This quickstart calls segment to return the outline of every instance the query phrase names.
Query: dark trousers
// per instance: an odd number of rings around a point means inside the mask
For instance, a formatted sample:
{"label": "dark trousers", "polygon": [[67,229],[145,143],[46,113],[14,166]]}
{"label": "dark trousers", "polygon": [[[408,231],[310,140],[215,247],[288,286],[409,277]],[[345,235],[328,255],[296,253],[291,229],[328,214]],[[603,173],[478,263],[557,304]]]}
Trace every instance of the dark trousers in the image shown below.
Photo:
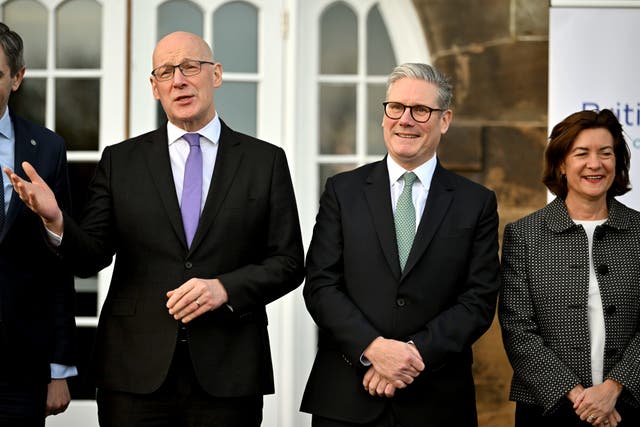
{"label": "dark trousers", "polygon": [[[543,409],[538,406],[518,402],[516,405],[515,420],[515,427],[587,427],[592,425],[581,420],[575,413],[570,402],[567,400],[562,403],[559,409],[553,413],[543,416]],[[618,427],[633,427],[640,426],[640,410],[628,406],[619,401],[616,407],[623,420],[618,424]]]}
{"label": "dark trousers", "polygon": [[150,394],[135,394],[99,389],[97,395],[99,423],[101,427],[259,427],[261,423],[263,401],[262,396],[230,397],[214,397],[205,392],[199,384],[193,370],[187,344],[179,343],[166,380],[158,390]]}
{"label": "dark trousers", "polygon": [[47,388],[47,384],[29,385],[8,383],[0,380],[0,427],[43,427],[45,424],[45,417]]}
{"label": "dark trousers", "polygon": [[404,427],[398,423],[394,414],[391,408],[387,408],[380,417],[372,422],[363,424],[353,423],[324,418],[313,414],[312,421],[312,427]]}

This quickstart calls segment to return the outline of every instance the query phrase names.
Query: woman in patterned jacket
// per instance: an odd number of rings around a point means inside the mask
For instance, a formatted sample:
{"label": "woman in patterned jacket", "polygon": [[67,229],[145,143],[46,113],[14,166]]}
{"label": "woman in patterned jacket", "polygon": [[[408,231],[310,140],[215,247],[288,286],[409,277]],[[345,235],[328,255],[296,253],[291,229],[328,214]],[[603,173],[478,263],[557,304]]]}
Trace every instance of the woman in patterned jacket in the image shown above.
{"label": "woman in patterned jacket", "polygon": [[582,111],[570,115],[553,128],[545,154],[543,182],[557,197],[545,207],[505,227],[502,251],[502,285],[499,314],[505,348],[514,372],[509,399],[516,401],[515,427],[538,426],[550,427],[592,425],[604,427],[640,427],[640,277],[640,213],[627,207],[614,198],[629,191],[629,170],[630,156],[620,123],[610,110]]}

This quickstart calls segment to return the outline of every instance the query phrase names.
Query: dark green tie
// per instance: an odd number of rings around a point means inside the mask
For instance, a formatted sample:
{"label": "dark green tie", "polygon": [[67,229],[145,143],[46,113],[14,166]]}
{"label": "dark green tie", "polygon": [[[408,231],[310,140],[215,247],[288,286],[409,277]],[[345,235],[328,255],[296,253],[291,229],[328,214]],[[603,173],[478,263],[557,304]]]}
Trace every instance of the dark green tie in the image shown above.
{"label": "dark green tie", "polygon": [[403,190],[397,202],[395,214],[395,224],[399,258],[401,269],[403,271],[414,240],[416,229],[416,216],[415,209],[412,198],[412,186],[417,177],[413,172],[407,172],[403,175],[404,181],[404,185]]}

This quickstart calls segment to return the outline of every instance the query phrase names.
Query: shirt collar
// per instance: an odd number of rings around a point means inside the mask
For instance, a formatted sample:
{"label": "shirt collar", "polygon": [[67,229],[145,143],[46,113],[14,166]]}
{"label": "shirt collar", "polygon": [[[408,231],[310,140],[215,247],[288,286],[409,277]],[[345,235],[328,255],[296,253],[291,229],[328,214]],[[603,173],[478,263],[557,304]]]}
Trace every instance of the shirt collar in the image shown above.
{"label": "shirt collar", "polygon": [[[192,133],[198,133],[212,143],[216,145],[219,141],[221,130],[221,123],[219,117],[216,113],[211,121],[201,129]],[[181,139],[186,132],[185,130],[180,128],[168,121],[167,126],[168,144],[170,145]]]}
{"label": "shirt collar", "polygon": [[[437,157],[434,155],[431,159],[412,170],[417,176],[421,184],[428,190],[430,186],[437,163]],[[392,185],[400,179],[407,170],[406,170],[395,162],[390,155],[387,155],[387,166],[389,174],[390,185]]]}
{"label": "shirt collar", "polygon": [[0,135],[9,140],[14,140],[14,132],[9,112],[9,107],[7,106],[5,113],[0,119]]}

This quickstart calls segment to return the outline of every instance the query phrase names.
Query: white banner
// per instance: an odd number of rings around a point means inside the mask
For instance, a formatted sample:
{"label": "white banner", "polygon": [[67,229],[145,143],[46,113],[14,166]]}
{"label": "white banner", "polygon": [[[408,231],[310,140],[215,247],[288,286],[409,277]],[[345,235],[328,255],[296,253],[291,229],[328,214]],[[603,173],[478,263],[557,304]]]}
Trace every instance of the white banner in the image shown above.
{"label": "white banner", "polygon": [[[622,202],[640,211],[640,53],[637,44],[640,39],[640,8],[582,7],[555,7],[556,3],[550,8],[549,71],[549,133],[554,125],[575,111],[588,110],[610,109],[615,113],[623,127],[631,153],[631,183],[634,190],[619,198]],[[615,2],[600,1],[600,5],[607,5]]]}

